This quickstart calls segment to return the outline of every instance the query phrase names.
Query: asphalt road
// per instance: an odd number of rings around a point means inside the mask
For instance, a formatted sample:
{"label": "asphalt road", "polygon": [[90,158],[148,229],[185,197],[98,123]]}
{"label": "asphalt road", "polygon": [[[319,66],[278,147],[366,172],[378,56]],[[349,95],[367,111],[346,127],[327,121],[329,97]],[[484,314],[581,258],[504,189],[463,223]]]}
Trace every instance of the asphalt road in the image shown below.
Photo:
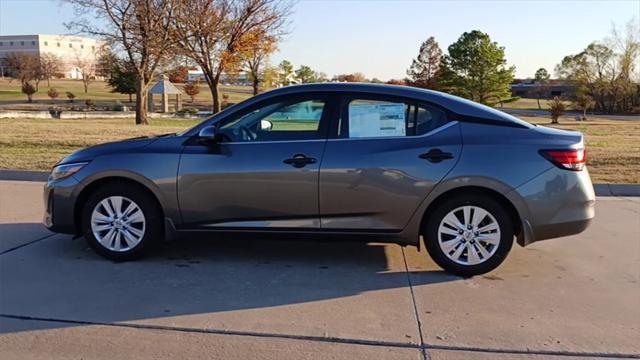
{"label": "asphalt road", "polygon": [[442,273],[423,250],[371,243],[240,240],[195,238],[164,244],[142,261],[116,264],[102,259],[88,249],[83,239],[49,233],[39,224],[42,214],[41,183],[4,181],[0,185],[0,359],[118,359],[133,358],[164,359],[182,358],[197,359],[507,359],[640,358],[640,198],[600,197],[597,203],[597,216],[593,225],[581,235],[538,243],[526,248],[515,246],[506,263],[488,275],[465,279]]}

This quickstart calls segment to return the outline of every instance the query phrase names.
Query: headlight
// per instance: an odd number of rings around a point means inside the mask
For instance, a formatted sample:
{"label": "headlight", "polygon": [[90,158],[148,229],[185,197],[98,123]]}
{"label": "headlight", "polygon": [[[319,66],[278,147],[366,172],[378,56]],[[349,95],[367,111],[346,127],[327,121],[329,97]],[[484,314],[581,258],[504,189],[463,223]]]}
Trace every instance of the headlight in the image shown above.
{"label": "headlight", "polygon": [[65,178],[72,175],[76,173],[86,165],[89,163],[87,162],[81,162],[77,163],[62,164],[54,167],[50,175],[50,180],[55,180]]}

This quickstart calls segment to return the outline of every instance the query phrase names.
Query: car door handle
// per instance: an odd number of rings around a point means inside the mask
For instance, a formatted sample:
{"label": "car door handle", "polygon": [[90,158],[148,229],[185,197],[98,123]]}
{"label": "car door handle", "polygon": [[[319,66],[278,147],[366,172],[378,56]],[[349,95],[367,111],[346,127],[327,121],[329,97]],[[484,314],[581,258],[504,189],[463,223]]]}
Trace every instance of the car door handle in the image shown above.
{"label": "car door handle", "polygon": [[302,154],[297,154],[292,157],[293,158],[286,159],[283,161],[286,165],[287,164],[291,165],[296,168],[300,168],[306,166],[307,164],[311,164],[316,163],[316,159],[315,158],[307,157],[306,155]]}
{"label": "car door handle", "polygon": [[438,163],[444,160],[453,159],[454,157],[452,153],[448,152],[444,152],[441,150],[436,148],[430,150],[426,153],[419,155],[419,158],[428,160],[429,161],[433,163]]}

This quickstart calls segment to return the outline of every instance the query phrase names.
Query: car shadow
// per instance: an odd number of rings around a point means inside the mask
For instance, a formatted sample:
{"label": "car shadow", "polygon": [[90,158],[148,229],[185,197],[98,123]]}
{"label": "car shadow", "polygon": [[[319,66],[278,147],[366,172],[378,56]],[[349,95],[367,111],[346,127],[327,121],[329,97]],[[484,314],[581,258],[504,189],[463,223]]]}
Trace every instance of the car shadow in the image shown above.
{"label": "car shadow", "polygon": [[[401,249],[398,245],[333,241],[210,238],[201,236],[184,238],[157,246],[147,257],[137,261],[117,263],[103,259],[93,252],[82,238],[74,239],[65,235],[56,235],[0,257],[0,315],[0,333],[5,333],[78,325],[61,322],[13,321],[5,316],[23,316],[44,319],[62,319],[80,322],[109,323],[131,321],[154,321],[160,318],[188,315],[211,317],[227,312],[250,309],[254,310],[343,298],[379,290],[409,288],[409,282]],[[417,273],[411,279],[413,285],[425,285],[458,280],[462,278],[434,270]]]}
{"label": "car shadow", "polygon": [[0,224],[0,254],[12,251],[15,249],[52,234],[45,226],[40,223],[32,222],[27,222],[23,223],[10,223]]}

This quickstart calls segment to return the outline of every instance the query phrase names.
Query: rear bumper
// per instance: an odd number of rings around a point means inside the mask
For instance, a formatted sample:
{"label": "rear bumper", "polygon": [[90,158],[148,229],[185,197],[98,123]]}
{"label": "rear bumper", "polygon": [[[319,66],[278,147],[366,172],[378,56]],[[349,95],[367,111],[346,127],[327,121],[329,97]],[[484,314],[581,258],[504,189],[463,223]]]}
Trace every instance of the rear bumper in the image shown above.
{"label": "rear bumper", "polygon": [[564,170],[554,167],[507,194],[508,198],[517,206],[522,223],[522,230],[518,240],[519,244],[525,246],[537,241],[577,234],[585,230],[595,215],[595,193],[587,169],[577,172]]}
{"label": "rear bumper", "polygon": [[75,200],[74,191],[78,182],[73,176],[63,179],[54,181],[50,180],[45,184],[43,194],[44,205],[45,209],[43,219],[43,224],[51,231],[59,233],[76,234],[77,230],[74,217]]}

